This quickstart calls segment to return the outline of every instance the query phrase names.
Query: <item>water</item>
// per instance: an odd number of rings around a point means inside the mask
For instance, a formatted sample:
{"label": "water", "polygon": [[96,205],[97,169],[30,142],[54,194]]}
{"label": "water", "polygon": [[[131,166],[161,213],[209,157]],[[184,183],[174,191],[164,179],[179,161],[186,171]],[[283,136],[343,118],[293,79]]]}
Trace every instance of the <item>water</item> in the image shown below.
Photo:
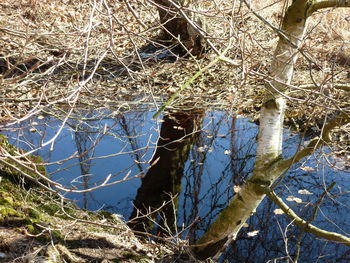
{"label": "water", "polygon": [[[121,214],[127,220],[133,219],[129,225],[143,231],[145,222],[147,230],[155,233],[176,235],[180,238],[186,238],[192,241],[198,239],[226,206],[235,193],[235,187],[242,185],[252,171],[255,158],[255,139],[259,128],[247,119],[238,117],[227,112],[213,111],[205,113],[200,110],[184,113],[173,113],[168,117],[152,120],[153,112],[148,110],[136,110],[119,114],[102,110],[93,112],[79,112],[79,116],[68,119],[54,143],[39,147],[54,137],[63,121],[47,116],[36,117],[14,128],[3,130],[13,144],[29,151],[39,148],[35,153],[43,157],[48,164],[47,169],[50,178],[66,186],[81,190],[98,186],[109,176],[109,183],[137,176],[134,179],[85,193],[65,193],[66,197],[74,200],[81,207],[92,210],[102,209]],[[266,198],[255,214],[249,219],[247,227],[242,230],[238,238],[222,256],[221,260],[232,262],[264,262],[279,257],[281,262],[285,262],[289,252],[293,258],[297,241],[301,240],[300,262],[348,262],[350,255],[350,251],[347,247],[320,240],[309,234],[300,234],[299,230],[290,224],[290,220],[282,215],[274,214],[275,206]],[[344,234],[350,233],[350,227],[348,214],[350,201],[348,187],[350,181],[348,173],[329,168],[323,156],[327,156],[328,152],[324,149],[300,164],[293,166],[283,179],[276,191],[293,209],[296,213],[306,219],[310,218],[315,204],[331,182],[335,181],[336,185],[324,199],[313,223],[319,227]],[[292,156],[298,147],[306,142],[300,135],[284,130],[284,157]],[[165,203],[162,213],[153,215],[158,224],[150,224],[136,211],[148,212],[143,206],[158,208]],[[291,199],[300,198],[302,202],[286,201]],[[309,194],[298,193],[299,190],[308,190]],[[253,231],[260,231],[252,237]],[[173,213],[175,206],[178,212]]]}

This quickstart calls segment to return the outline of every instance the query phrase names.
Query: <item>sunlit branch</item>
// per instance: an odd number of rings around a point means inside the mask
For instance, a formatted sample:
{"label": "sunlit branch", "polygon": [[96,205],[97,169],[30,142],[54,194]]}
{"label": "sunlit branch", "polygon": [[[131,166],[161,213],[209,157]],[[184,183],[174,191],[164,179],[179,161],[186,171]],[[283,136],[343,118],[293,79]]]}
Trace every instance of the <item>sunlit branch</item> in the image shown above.
{"label": "sunlit branch", "polygon": [[320,138],[319,136],[311,140],[308,145],[304,148],[300,150],[293,156],[291,158],[279,161],[268,169],[275,170],[285,170],[289,168],[294,164],[298,162],[304,158],[312,154],[314,151],[328,143],[331,142],[331,133],[334,128],[342,126],[350,122],[350,117],[348,113],[343,112],[338,115],[331,120],[327,123],[326,123],[321,132]]}
{"label": "sunlit branch", "polygon": [[315,235],[319,237],[324,238],[328,240],[338,242],[350,247],[350,237],[347,237],[338,233],[327,231],[319,228],[313,225],[301,218],[280,198],[268,187],[263,187],[262,185],[262,188],[267,196],[282,209],[285,214],[292,220],[294,224],[306,231]]}
{"label": "sunlit branch", "polygon": [[[229,50],[231,48],[231,44],[229,44],[222,52],[219,56],[215,57],[209,64],[202,68],[198,71],[190,78],[173,94],[163,105],[153,116],[153,118],[157,118],[162,112],[168,106],[177,98],[182,91],[191,86],[196,79],[209,69],[216,64],[225,57],[225,55]],[[237,65],[234,66],[238,66],[238,63]]]}
{"label": "sunlit branch", "polygon": [[[348,92],[350,92],[350,86],[349,84],[335,83],[330,83],[332,84],[327,84],[323,86],[326,88],[332,88],[342,90]],[[306,84],[298,86],[300,87],[298,88],[302,89],[312,89],[310,90],[320,87],[320,85],[310,84]]]}
{"label": "sunlit branch", "polygon": [[346,7],[350,7],[350,1],[348,0],[319,0],[315,1],[312,1],[312,4],[308,11],[308,15],[310,15],[316,11],[321,10],[319,9],[331,8]]}

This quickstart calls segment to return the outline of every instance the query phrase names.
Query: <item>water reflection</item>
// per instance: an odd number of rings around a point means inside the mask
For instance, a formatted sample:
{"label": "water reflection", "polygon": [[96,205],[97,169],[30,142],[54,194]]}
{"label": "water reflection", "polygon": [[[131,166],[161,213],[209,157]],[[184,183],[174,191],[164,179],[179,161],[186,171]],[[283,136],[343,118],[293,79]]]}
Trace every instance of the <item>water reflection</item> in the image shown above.
{"label": "water reflection", "polygon": [[[89,183],[91,175],[90,172],[92,158],[94,157],[95,150],[94,143],[99,133],[94,132],[92,126],[85,122],[77,122],[71,124],[74,129],[74,139],[76,146],[80,168],[81,176],[73,180],[76,182],[82,180],[82,184],[84,189],[89,189]],[[88,208],[88,193],[83,193],[83,208],[86,209]],[[88,112],[87,117],[89,118],[92,114]]]}
{"label": "water reflection", "polygon": [[[300,250],[298,262],[349,262],[350,258],[350,249],[345,245],[328,242],[314,236],[292,225],[290,220],[283,215],[275,214],[276,205],[266,198],[257,210],[256,214],[248,220],[247,225],[240,233],[236,241],[231,243],[229,247],[220,259],[232,262],[294,262],[300,246]],[[350,234],[349,215],[349,192],[344,190],[349,183],[348,175],[340,173],[335,173],[330,169],[325,169],[322,164],[317,168],[324,171],[303,172],[296,167],[290,171],[276,191],[281,196],[288,200],[288,196],[300,198],[303,202],[286,201],[297,214],[306,220],[311,219],[317,206],[319,209],[316,219],[309,222],[328,231],[334,231],[346,235]],[[327,194],[323,202],[317,203],[327,187],[332,181],[336,181],[337,185]],[[308,189],[311,194],[301,194],[303,189]],[[259,231],[256,236],[249,236],[254,231]],[[308,161],[306,164],[310,165],[313,161]]]}
{"label": "water reflection", "polygon": [[[163,235],[180,233],[179,237],[189,239],[192,244],[201,236],[227,205],[235,194],[235,187],[242,185],[253,169],[257,126],[248,120],[223,112],[174,112],[157,121],[151,120],[153,112],[138,110],[116,115],[109,112],[84,113],[80,121],[74,120],[69,121],[56,141],[51,152],[49,145],[38,152],[49,164],[47,168],[51,177],[60,182],[82,189],[96,185],[111,174],[113,179],[123,178],[127,175],[142,175],[143,179],[136,179],[86,194],[66,194],[70,198],[75,199],[80,206],[94,210],[102,208],[124,215],[126,219],[131,218],[130,225],[135,229]],[[237,240],[232,243],[220,259],[230,262],[267,262],[274,259],[280,259],[272,262],[287,262],[294,258],[300,241],[300,262],[348,262],[350,258],[350,251],[346,246],[322,241],[292,226],[287,217],[273,213],[277,206],[265,199],[240,233]],[[309,168],[303,170],[298,166],[292,167],[276,190],[282,198],[295,197],[300,198],[303,202],[286,201],[302,218],[309,219],[317,204],[320,208],[313,223],[319,227],[344,234],[350,233],[349,213],[349,175],[344,172],[332,170],[322,162],[322,156],[328,153],[319,151],[319,156],[314,156],[304,161],[303,166]],[[44,119],[34,119],[22,125],[15,131],[4,131],[18,146],[28,149],[35,148],[53,136],[62,122],[51,116]],[[303,140],[299,135],[285,130],[284,139],[284,153],[290,157]],[[325,190],[334,180],[337,184],[320,204],[316,203]],[[147,217],[141,216],[151,210],[159,212]],[[306,189],[312,194],[302,194],[297,191]],[[36,132],[30,132],[34,125]],[[164,209],[157,211],[165,203]]]}
{"label": "water reflection", "polygon": [[189,112],[173,112],[164,116],[157,145],[157,148],[151,162],[151,166],[144,178],[138,191],[134,203],[134,209],[130,218],[129,224],[134,230],[146,232],[152,232],[153,227],[156,227],[155,233],[158,235],[171,235],[177,232],[177,228],[176,216],[178,204],[178,198],[181,191],[181,182],[184,172],[185,164],[188,158],[190,148],[191,148],[200,128],[204,115],[204,111],[193,111]]}

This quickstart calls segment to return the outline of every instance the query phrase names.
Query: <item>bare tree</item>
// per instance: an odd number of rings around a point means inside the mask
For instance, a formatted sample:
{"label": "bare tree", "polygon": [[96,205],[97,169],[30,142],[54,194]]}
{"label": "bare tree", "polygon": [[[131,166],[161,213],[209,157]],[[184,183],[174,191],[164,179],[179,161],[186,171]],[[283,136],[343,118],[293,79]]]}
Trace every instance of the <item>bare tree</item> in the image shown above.
{"label": "bare tree", "polygon": [[343,243],[350,246],[350,238],[339,234],[325,231],[313,226],[293,213],[273,192],[272,188],[276,180],[293,164],[312,153],[318,148],[331,140],[331,132],[334,128],[342,126],[350,122],[349,114],[343,109],[332,119],[324,125],[319,136],[310,141],[309,145],[296,152],[294,156],[288,159],[282,159],[282,138],[286,99],[292,78],[295,64],[300,46],[306,29],[307,18],[318,9],[341,6],[350,7],[350,3],[346,1],[316,1],[312,3],[306,0],[295,0],[289,7],[284,17],[281,31],[279,33],[279,40],[272,61],[270,71],[270,78],[265,85],[268,92],[265,96],[260,115],[260,126],[257,141],[257,156],[253,175],[248,180],[244,186],[203,236],[198,240],[197,245],[194,249],[199,258],[218,257],[227,243],[235,239],[238,233],[248,218],[252,215],[267,193],[272,200],[278,203],[284,212],[293,219],[298,226],[323,238]]}

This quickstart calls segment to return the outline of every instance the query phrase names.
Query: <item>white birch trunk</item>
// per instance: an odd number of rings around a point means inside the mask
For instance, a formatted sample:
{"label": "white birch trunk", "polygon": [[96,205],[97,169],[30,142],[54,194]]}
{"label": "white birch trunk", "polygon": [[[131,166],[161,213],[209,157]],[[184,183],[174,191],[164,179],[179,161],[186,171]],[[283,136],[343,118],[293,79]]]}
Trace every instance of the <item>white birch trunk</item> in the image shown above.
{"label": "white birch trunk", "polygon": [[266,86],[269,92],[262,107],[260,118],[260,128],[257,143],[257,156],[253,175],[236,195],[230,203],[228,207],[224,209],[217,220],[210,226],[208,230],[196,244],[197,246],[194,250],[195,254],[201,259],[211,257],[215,258],[219,256],[221,251],[227,243],[234,239],[247,219],[253,214],[265,196],[261,189],[261,186],[271,185],[284,170],[268,169],[280,159],[282,148],[282,138],[284,115],[286,104],[283,94],[287,89],[287,85],[291,82],[293,74],[294,64],[297,58],[298,48],[304,36],[309,5],[309,0],[295,0],[288,10],[285,16],[282,28],[283,36],[281,36],[275,51],[271,65],[270,75],[272,79]]}

